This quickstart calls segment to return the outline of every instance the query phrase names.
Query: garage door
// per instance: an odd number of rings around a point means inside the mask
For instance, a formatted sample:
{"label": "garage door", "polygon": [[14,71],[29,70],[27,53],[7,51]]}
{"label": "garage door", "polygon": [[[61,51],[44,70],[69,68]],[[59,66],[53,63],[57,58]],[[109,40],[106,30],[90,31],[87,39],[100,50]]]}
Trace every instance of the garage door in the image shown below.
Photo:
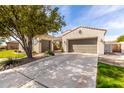
{"label": "garage door", "polygon": [[97,38],[93,38],[91,39],[81,39],[69,40],[68,43],[69,45],[68,46],[69,52],[75,52],[88,53],[97,53]]}

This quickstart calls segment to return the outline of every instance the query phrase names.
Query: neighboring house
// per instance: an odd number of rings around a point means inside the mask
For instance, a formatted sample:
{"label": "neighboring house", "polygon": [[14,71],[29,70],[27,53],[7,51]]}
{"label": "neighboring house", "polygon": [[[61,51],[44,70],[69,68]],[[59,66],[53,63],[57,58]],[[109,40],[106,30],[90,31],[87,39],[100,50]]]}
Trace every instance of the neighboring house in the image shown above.
{"label": "neighboring house", "polygon": [[11,41],[6,43],[7,45],[7,49],[10,50],[18,50],[19,48],[19,43],[15,41]]}
{"label": "neighboring house", "polygon": [[0,50],[5,49],[6,49],[7,46],[5,38],[0,37]]}
{"label": "neighboring house", "polygon": [[104,54],[104,37],[107,30],[103,29],[89,27],[85,27],[81,26],[74,29],[70,30],[69,30],[64,33],[63,32],[62,38],[62,42],[63,48],[65,52],[75,52],[88,53],[103,54]]}
{"label": "neighboring house", "polygon": [[106,41],[105,44],[105,53],[124,53],[124,42],[120,42],[110,41]]}
{"label": "neighboring house", "polygon": [[[40,35],[36,37],[33,39],[33,52],[39,53],[51,50],[52,52],[53,50],[53,42],[52,44],[53,39],[55,38],[49,35]],[[24,51],[22,47],[21,46],[20,44],[19,46],[19,50],[23,52]]]}
{"label": "neighboring house", "polygon": [[5,44],[0,44],[0,50],[8,48],[7,47],[7,45]]}

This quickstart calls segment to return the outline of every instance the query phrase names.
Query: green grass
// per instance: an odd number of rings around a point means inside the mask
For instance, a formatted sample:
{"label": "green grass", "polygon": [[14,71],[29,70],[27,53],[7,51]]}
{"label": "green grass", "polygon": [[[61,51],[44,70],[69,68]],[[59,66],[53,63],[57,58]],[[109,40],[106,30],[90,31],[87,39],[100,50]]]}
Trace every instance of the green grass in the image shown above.
{"label": "green grass", "polygon": [[97,86],[95,87],[100,88],[124,88],[124,68],[119,67],[106,64],[100,63],[98,63],[98,67],[97,80]]}
{"label": "green grass", "polygon": [[19,54],[15,52],[13,51],[15,50],[2,50],[4,51],[0,51],[0,58],[22,58],[26,56],[25,54]]}

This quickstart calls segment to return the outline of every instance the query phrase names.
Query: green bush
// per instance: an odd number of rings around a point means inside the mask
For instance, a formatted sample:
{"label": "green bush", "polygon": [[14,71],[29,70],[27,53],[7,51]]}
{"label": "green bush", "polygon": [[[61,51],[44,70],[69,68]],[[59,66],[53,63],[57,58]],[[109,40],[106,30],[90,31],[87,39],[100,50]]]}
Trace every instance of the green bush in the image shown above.
{"label": "green bush", "polygon": [[32,51],[33,56],[34,55],[39,54],[35,51]]}
{"label": "green bush", "polygon": [[17,52],[19,50],[14,50],[14,52]]}
{"label": "green bush", "polygon": [[55,55],[54,52],[49,50],[50,51],[46,51],[45,54],[53,56]]}
{"label": "green bush", "polygon": [[3,66],[8,66],[17,64],[18,62],[18,61],[11,58],[7,58],[9,59],[3,63],[5,65]]}
{"label": "green bush", "polygon": [[15,65],[19,64],[19,61],[11,58],[8,58],[8,60],[0,62],[0,71],[3,70],[8,69],[15,66]]}
{"label": "green bush", "polygon": [[61,52],[64,52],[64,50],[62,46],[61,48]]}
{"label": "green bush", "polygon": [[14,50],[14,52],[18,53],[22,53],[21,52],[20,50]]}

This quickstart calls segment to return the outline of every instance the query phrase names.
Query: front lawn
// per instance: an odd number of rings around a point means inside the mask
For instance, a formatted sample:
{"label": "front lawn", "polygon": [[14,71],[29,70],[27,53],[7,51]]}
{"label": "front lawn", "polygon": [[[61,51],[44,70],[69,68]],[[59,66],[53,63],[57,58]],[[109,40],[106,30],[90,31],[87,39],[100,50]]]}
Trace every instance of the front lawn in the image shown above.
{"label": "front lawn", "polygon": [[[12,68],[20,66],[34,61],[41,59],[48,56],[43,55],[39,55],[35,56],[32,58],[27,58],[26,54],[18,53],[14,52],[14,50],[3,50],[5,51],[0,51],[0,60],[1,58],[0,63],[0,71],[3,71],[8,69],[12,69]],[[36,53],[33,54],[36,55]]]}
{"label": "front lawn", "polygon": [[23,58],[27,56],[24,54],[22,54],[14,52],[14,50],[2,50],[4,51],[0,51],[0,58]]}
{"label": "front lawn", "polygon": [[124,68],[119,67],[106,64],[100,63],[99,61],[98,65],[97,80],[97,86],[95,87],[100,88],[124,88]]}

